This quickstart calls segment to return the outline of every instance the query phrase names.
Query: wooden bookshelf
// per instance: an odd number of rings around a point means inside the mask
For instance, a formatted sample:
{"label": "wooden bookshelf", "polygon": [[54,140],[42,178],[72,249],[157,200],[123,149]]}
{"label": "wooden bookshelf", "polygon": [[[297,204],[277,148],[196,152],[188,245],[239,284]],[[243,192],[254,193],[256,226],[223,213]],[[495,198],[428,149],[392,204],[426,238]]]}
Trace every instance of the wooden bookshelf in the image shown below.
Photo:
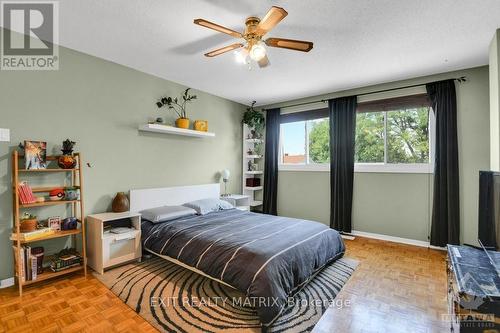
{"label": "wooden bookshelf", "polygon": [[[67,169],[55,168],[27,170],[23,168],[19,168],[20,160],[24,160],[24,156],[16,151],[12,152],[12,178],[13,200],[13,212],[14,226],[11,238],[13,245],[15,274],[20,296],[23,294],[23,286],[31,285],[45,280],[80,271],[86,276],[87,272],[87,264],[85,234],[84,197],[83,176],[81,167],[83,164],[80,152],[73,155],[77,161],[77,167],[72,169]],[[61,237],[72,237],[76,243],[78,235],[81,240],[81,255],[84,263],[80,266],[70,268],[57,272],[53,272],[46,268],[43,273],[37,275],[36,280],[23,281],[20,272],[22,272],[21,262],[18,257],[21,252],[22,245],[34,242],[38,242]],[[70,205],[72,216],[78,217],[78,224],[79,228],[75,230],[61,231],[26,240],[23,239],[23,235],[20,231],[20,222],[21,210],[28,210],[32,208],[40,208],[57,205]],[[79,200],[66,200],[38,202],[29,204],[21,204],[19,197],[19,185],[22,175],[29,174],[33,177],[38,174],[51,173],[55,172],[70,173],[70,186],[59,186],[55,185],[40,187],[35,187],[32,189],[34,193],[40,193],[49,192],[54,189],[59,188],[67,189],[72,188],[79,189],[80,195]],[[60,155],[47,156],[47,161],[57,161]]]}

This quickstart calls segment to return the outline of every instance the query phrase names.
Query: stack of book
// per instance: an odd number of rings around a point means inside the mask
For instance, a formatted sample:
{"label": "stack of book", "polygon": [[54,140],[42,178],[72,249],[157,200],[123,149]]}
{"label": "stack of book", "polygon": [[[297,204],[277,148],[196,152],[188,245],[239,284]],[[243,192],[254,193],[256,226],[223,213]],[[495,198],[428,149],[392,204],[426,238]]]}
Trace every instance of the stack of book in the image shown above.
{"label": "stack of book", "polygon": [[18,187],[19,195],[19,199],[22,205],[23,204],[29,204],[34,203],[36,202],[36,198],[33,193],[31,188],[28,184],[27,182],[21,182]]}
{"label": "stack of book", "polygon": [[82,256],[74,249],[65,249],[50,258],[50,269],[55,272],[56,272],[74,267],[82,265],[83,260]]}
{"label": "stack of book", "polygon": [[20,264],[21,262],[19,275],[23,282],[28,281],[32,281],[37,279],[37,256],[31,255],[31,246],[22,246],[19,256]]}

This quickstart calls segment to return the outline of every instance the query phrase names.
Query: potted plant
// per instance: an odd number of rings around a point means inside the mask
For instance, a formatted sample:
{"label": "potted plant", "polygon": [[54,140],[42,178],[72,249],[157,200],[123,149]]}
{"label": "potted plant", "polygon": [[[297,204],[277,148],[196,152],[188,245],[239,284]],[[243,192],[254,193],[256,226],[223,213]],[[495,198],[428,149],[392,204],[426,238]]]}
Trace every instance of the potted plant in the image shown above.
{"label": "potted plant", "polygon": [[76,165],[76,160],[73,155],[73,150],[74,146],[76,143],[75,142],[70,140],[71,139],[65,139],[67,140],[63,141],[62,148],[62,154],[58,159],[58,165],[63,169],[71,169],[75,167]]}
{"label": "potted plant", "polygon": [[[254,109],[254,105],[256,104],[256,101],[253,101],[250,107],[246,109],[245,113],[243,115],[243,124],[246,124],[249,128],[253,128],[256,134],[260,136],[261,136],[263,130],[265,126],[265,119],[264,114],[260,111]],[[255,134],[254,137],[255,139]]]}
{"label": "potted plant", "polygon": [[38,222],[37,217],[26,212],[25,212],[21,218],[20,221],[20,232],[24,233],[29,232],[36,230]]}
{"label": "potted plant", "polygon": [[160,108],[165,106],[172,110],[176,113],[178,117],[175,123],[176,127],[188,129],[189,127],[189,119],[186,113],[186,104],[191,101],[197,98],[197,96],[189,94],[190,87],[189,89],[188,87],[180,98],[164,97],[158,102],[155,104]]}

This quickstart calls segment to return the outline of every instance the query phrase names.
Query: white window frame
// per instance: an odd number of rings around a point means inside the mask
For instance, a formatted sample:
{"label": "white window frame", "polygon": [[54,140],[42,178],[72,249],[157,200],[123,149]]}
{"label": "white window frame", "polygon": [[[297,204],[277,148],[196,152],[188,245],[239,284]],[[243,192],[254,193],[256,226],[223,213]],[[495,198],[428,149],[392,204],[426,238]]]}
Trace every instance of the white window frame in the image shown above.
{"label": "white window frame", "polygon": [[[429,107],[429,163],[397,164],[387,163],[387,155],[384,153],[384,163],[355,163],[354,168],[354,173],[405,173],[426,174],[430,174],[434,172],[435,136],[435,116],[431,107]],[[297,171],[320,172],[330,172],[330,163],[316,164],[283,164],[283,147],[282,142],[283,138],[281,134],[280,135],[279,161],[278,168],[279,171]],[[387,131],[387,113],[384,113],[384,131]],[[384,152],[387,151],[387,135],[384,135]],[[306,158],[308,158],[307,150],[306,152]]]}

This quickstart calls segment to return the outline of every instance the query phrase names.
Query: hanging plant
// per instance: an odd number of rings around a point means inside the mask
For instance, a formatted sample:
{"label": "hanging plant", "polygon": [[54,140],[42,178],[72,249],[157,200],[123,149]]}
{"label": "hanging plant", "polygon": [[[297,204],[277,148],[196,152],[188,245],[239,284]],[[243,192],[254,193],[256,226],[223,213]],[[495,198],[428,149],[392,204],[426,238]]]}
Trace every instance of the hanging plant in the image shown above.
{"label": "hanging plant", "polygon": [[265,126],[265,119],[264,114],[260,111],[254,109],[254,105],[256,104],[256,101],[253,101],[250,107],[246,109],[245,113],[243,115],[243,121],[242,119],[243,124],[245,124],[249,127],[254,129],[257,133],[261,133],[263,129]]}

